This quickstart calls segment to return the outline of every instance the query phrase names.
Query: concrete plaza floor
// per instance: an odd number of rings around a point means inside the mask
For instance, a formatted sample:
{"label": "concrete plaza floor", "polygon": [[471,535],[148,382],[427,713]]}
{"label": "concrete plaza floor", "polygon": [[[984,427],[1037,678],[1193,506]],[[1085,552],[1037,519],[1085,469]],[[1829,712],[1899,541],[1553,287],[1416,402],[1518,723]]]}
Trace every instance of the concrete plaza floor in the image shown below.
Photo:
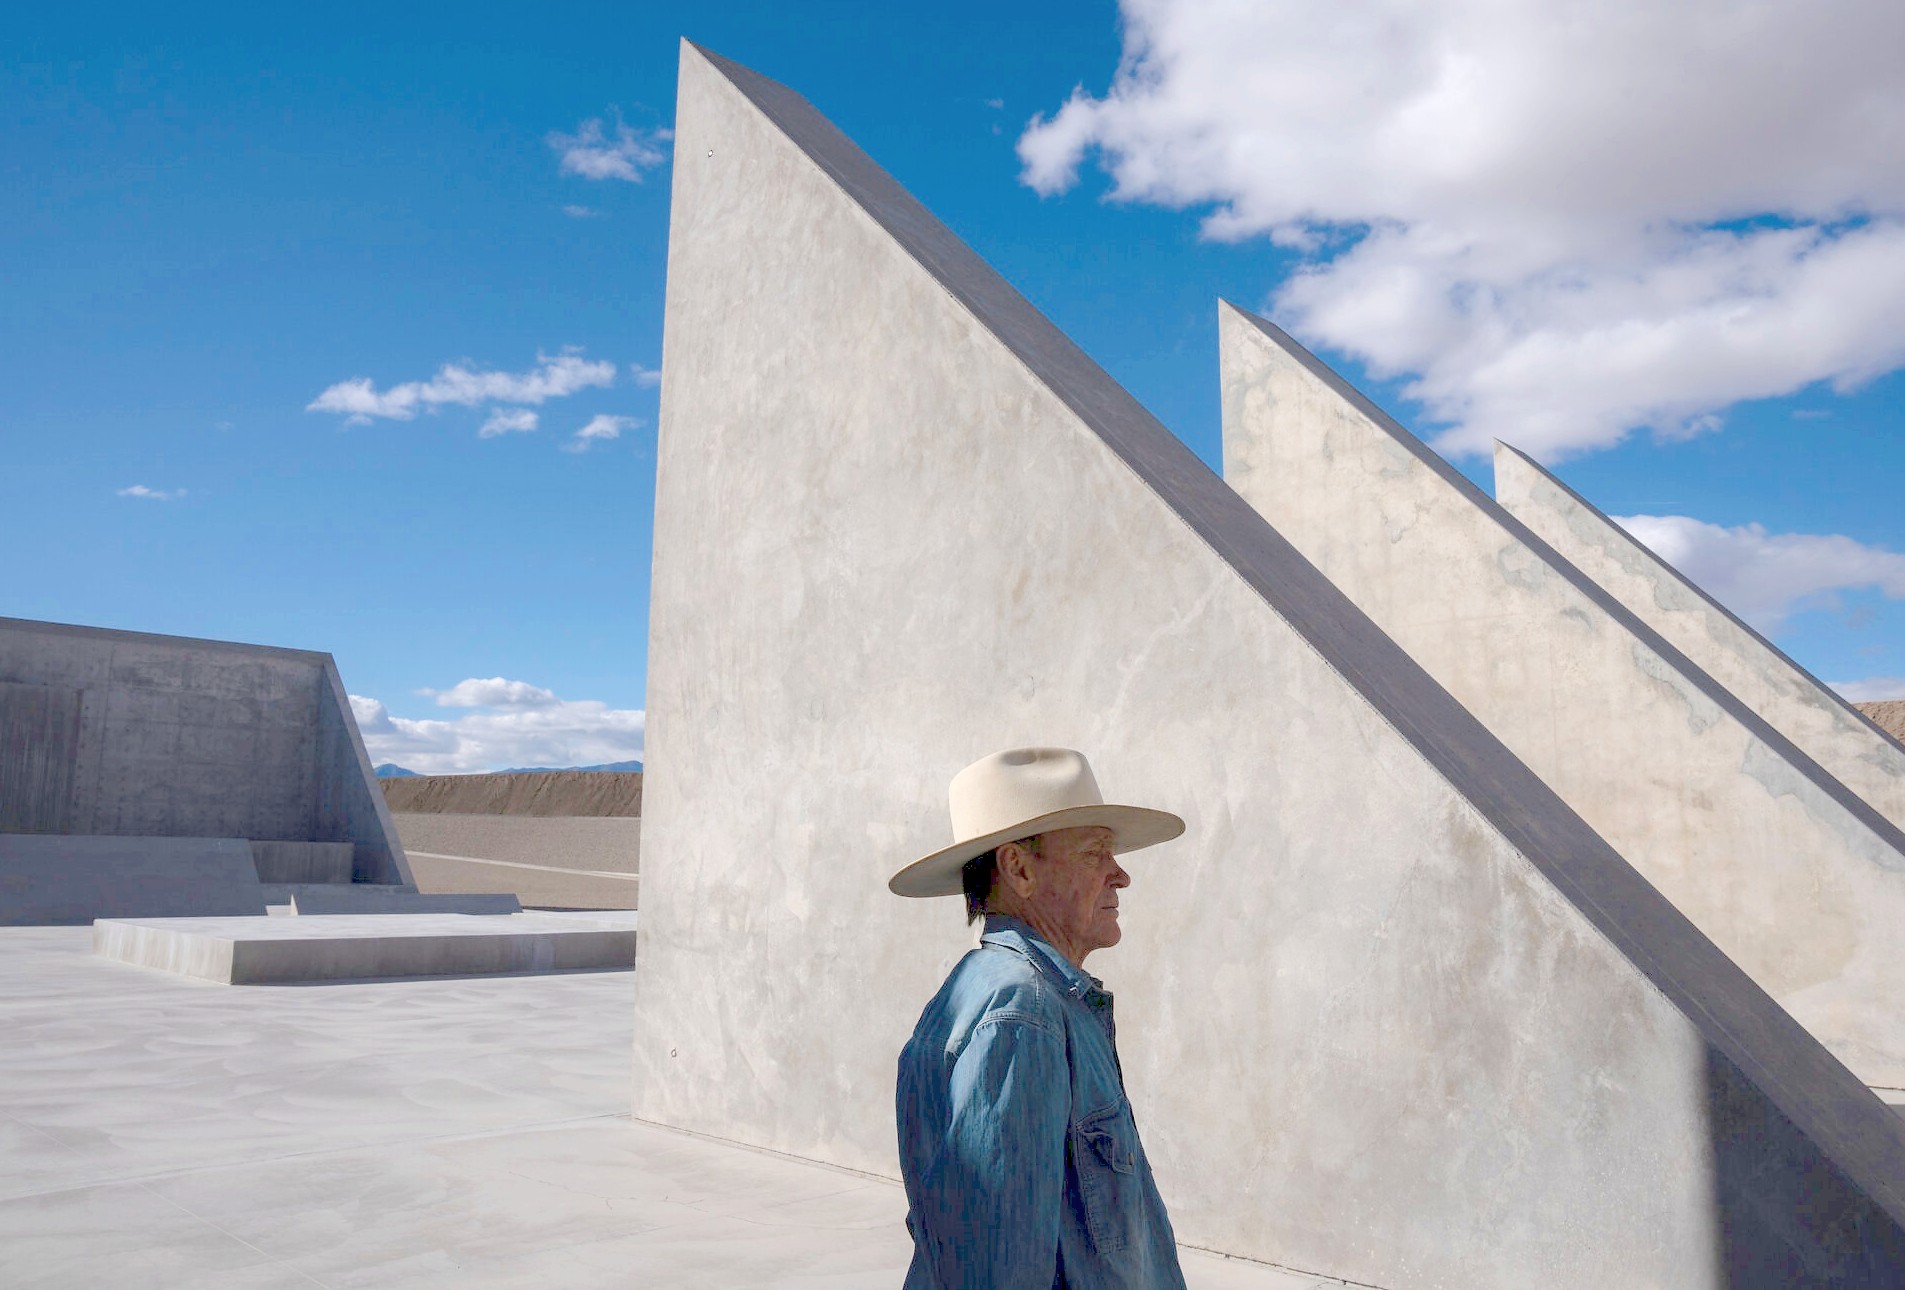
{"label": "concrete plaza floor", "polygon": [[[0,1284],[9,1287],[506,1287],[897,1287],[909,1253],[901,1189],[892,1183],[632,1122],[628,1116],[632,972],[226,987],[94,958],[89,927],[0,928]],[[1342,1282],[1186,1250],[1187,1279],[1202,1290],[1294,1290]]]}

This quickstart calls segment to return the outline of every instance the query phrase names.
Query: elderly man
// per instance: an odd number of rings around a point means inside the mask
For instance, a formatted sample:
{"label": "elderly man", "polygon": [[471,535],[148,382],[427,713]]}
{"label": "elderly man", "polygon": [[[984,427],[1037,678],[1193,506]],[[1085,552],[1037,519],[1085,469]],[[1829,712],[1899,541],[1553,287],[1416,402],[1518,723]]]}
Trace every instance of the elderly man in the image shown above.
{"label": "elderly man", "polygon": [[899,1143],[915,1252],[905,1285],[910,1290],[1044,1290],[1048,1287],[1183,1287],[1172,1230],[1139,1140],[1116,1053],[1111,994],[1081,968],[1087,955],[1119,941],[1119,892],[1131,882],[1116,855],[1172,839],[1183,831],[1183,820],[1165,812],[1105,804],[1084,755],[1068,749],[1033,748],[994,753],[956,775],[949,792],[955,844],[901,869],[888,884],[900,896],[965,895],[969,922],[984,917],[984,934],[927,1005],[900,1059],[897,1096]]}

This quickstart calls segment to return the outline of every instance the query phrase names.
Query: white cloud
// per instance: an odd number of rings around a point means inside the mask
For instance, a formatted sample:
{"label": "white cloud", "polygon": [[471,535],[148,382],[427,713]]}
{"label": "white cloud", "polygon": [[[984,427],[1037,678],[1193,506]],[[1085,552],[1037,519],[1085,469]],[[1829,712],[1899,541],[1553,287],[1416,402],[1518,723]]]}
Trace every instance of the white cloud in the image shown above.
{"label": "white cloud", "polygon": [[631,363],[628,368],[637,386],[645,388],[653,388],[660,385],[662,378],[661,370],[648,368],[639,363]]}
{"label": "white cloud", "polygon": [[1019,144],[1026,182],[1045,194],[1067,189],[1088,157],[1113,176],[1113,199],[1208,210],[1203,230],[1218,240],[1262,235],[1303,252],[1306,266],[1275,293],[1267,308],[1307,341],[1357,356],[1379,377],[1411,376],[1404,390],[1449,428],[1437,447],[1480,453],[1498,436],[1552,458],[1611,444],[1636,427],[1676,436],[1713,428],[1727,405],[1828,380],[1843,390],[1905,362],[1905,82],[1895,70],[1905,39],[1905,6],[1834,0],[1801,6],[1716,0],[1505,6],[1486,0],[1378,0],[1352,7],[1285,0],[1124,0],[1125,57],[1103,98],[1077,91],[1053,116],[1033,118]]}
{"label": "white cloud", "polygon": [[171,490],[154,489],[142,484],[135,485],[117,490],[117,496],[140,498],[161,501],[175,500],[184,497],[187,491],[183,488]]}
{"label": "white cloud", "polygon": [[1905,700],[1905,677],[1875,677],[1862,680],[1830,683],[1831,687],[1849,702],[1858,703],[1893,700]]}
{"label": "white cloud", "polygon": [[401,420],[412,420],[420,410],[431,411],[442,405],[473,406],[485,403],[540,404],[549,399],[565,397],[585,388],[612,386],[617,365],[607,360],[591,361],[570,350],[554,356],[539,354],[536,368],[521,374],[475,370],[461,363],[447,363],[428,381],[406,382],[379,393],[369,378],[356,378],[331,385],[306,407],[308,411],[345,413],[358,424],[376,417]]}
{"label": "white cloud", "polygon": [[445,691],[425,690],[420,693],[434,698],[438,706],[467,708],[473,707],[515,708],[548,706],[560,702],[552,691],[524,682],[494,676],[490,678],[467,678]]}
{"label": "white cloud", "polygon": [[546,141],[560,155],[560,172],[595,180],[616,179],[639,183],[643,171],[661,165],[668,156],[663,146],[672,136],[672,132],[664,128],[640,132],[617,120],[611,137],[602,118],[591,118],[582,122],[574,135],[551,133]]}
{"label": "white cloud", "polygon": [[531,432],[537,429],[539,418],[536,412],[523,408],[494,408],[478,431],[480,438],[490,438],[513,432]]}
{"label": "white cloud", "polygon": [[564,445],[565,450],[576,452],[585,451],[595,443],[615,440],[625,432],[636,428],[642,424],[638,418],[604,414],[598,414],[576,432],[571,442]]}
{"label": "white cloud", "polygon": [[597,209],[583,205],[567,204],[562,207],[563,213],[572,218],[583,219],[596,218],[602,216],[603,212]]}
{"label": "white cloud", "polygon": [[[566,701],[551,695],[547,703],[480,708],[451,720],[401,718],[391,714],[382,701],[352,694],[349,700],[373,763],[393,762],[424,774],[470,773],[527,765],[590,765],[641,758],[643,751],[645,715],[641,710],[613,709],[596,700]],[[488,686],[491,682],[471,680],[443,693],[452,694],[466,685]],[[546,695],[550,692],[532,686],[526,688]]]}
{"label": "white cloud", "polygon": [[1795,610],[1832,606],[1839,592],[1873,587],[1888,598],[1905,599],[1905,555],[1864,544],[1844,535],[1770,534],[1759,524],[1725,527],[1682,516],[1616,516],[1614,520],[1668,563],[1762,633],[1772,634]]}

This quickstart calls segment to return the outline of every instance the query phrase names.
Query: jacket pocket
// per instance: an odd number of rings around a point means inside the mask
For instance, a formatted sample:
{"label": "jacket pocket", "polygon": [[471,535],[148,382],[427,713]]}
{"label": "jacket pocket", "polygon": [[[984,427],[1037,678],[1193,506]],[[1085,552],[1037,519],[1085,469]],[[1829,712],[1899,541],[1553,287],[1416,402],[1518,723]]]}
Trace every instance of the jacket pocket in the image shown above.
{"label": "jacket pocket", "polygon": [[1080,1119],[1072,1128],[1073,1155],[1087,1232],[1095,1249],[1103,1253],[1128,1249],[1140,1219],[1142,1192],[1138,1166],[1138,1137],[1128,1101],[1121,1098],[1115,1103]]}

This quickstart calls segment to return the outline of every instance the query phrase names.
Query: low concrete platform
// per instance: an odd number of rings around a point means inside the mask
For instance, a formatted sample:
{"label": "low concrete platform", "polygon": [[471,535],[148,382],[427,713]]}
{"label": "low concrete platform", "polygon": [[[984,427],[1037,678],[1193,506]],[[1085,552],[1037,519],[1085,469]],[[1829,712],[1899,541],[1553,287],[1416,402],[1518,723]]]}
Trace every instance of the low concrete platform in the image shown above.
{"label": "low concrete platform", "polygon": [[534,912],[500,916],[459,914],[343,915],[315,918],[277,917],[144,919],[100,919],[92,928],[94,952],[103,958],[224,984],[294,983],[360,979],[540,972],[633,967],[635,949],[634,914],[561,914]]}
{"label": "low concrete platform", "polygon": [[437,913],[493,916],[521,913],[524,909],[516,896],[510,893],[424,894],[409,890],[367,885],[316,885],[299,887],[291,896],[290,903],[294,915],[389,915]]}
{"label": "low concrete platform", "polygon": [[[614,972],[220,989],[182,977],[134,972],[91,955],[87,928],[0,929],[0,1159],[0,1284],[16,1290],[109,1286],[122,1290],[496,1287],[897,1287],[910,1253],[897,1184],[648,1126],[629,1119],[634,973]],[[1302,1290],[1342,1282],[1185,1249],[1184,1268],[1193,1290]]]}
{"label": "low concrete platform", "polygon": [[100,917],[143,917],[263,915],[266,902],[248,844],[243,839],[49,834],[0,834],[0,925],[87,924]]}

